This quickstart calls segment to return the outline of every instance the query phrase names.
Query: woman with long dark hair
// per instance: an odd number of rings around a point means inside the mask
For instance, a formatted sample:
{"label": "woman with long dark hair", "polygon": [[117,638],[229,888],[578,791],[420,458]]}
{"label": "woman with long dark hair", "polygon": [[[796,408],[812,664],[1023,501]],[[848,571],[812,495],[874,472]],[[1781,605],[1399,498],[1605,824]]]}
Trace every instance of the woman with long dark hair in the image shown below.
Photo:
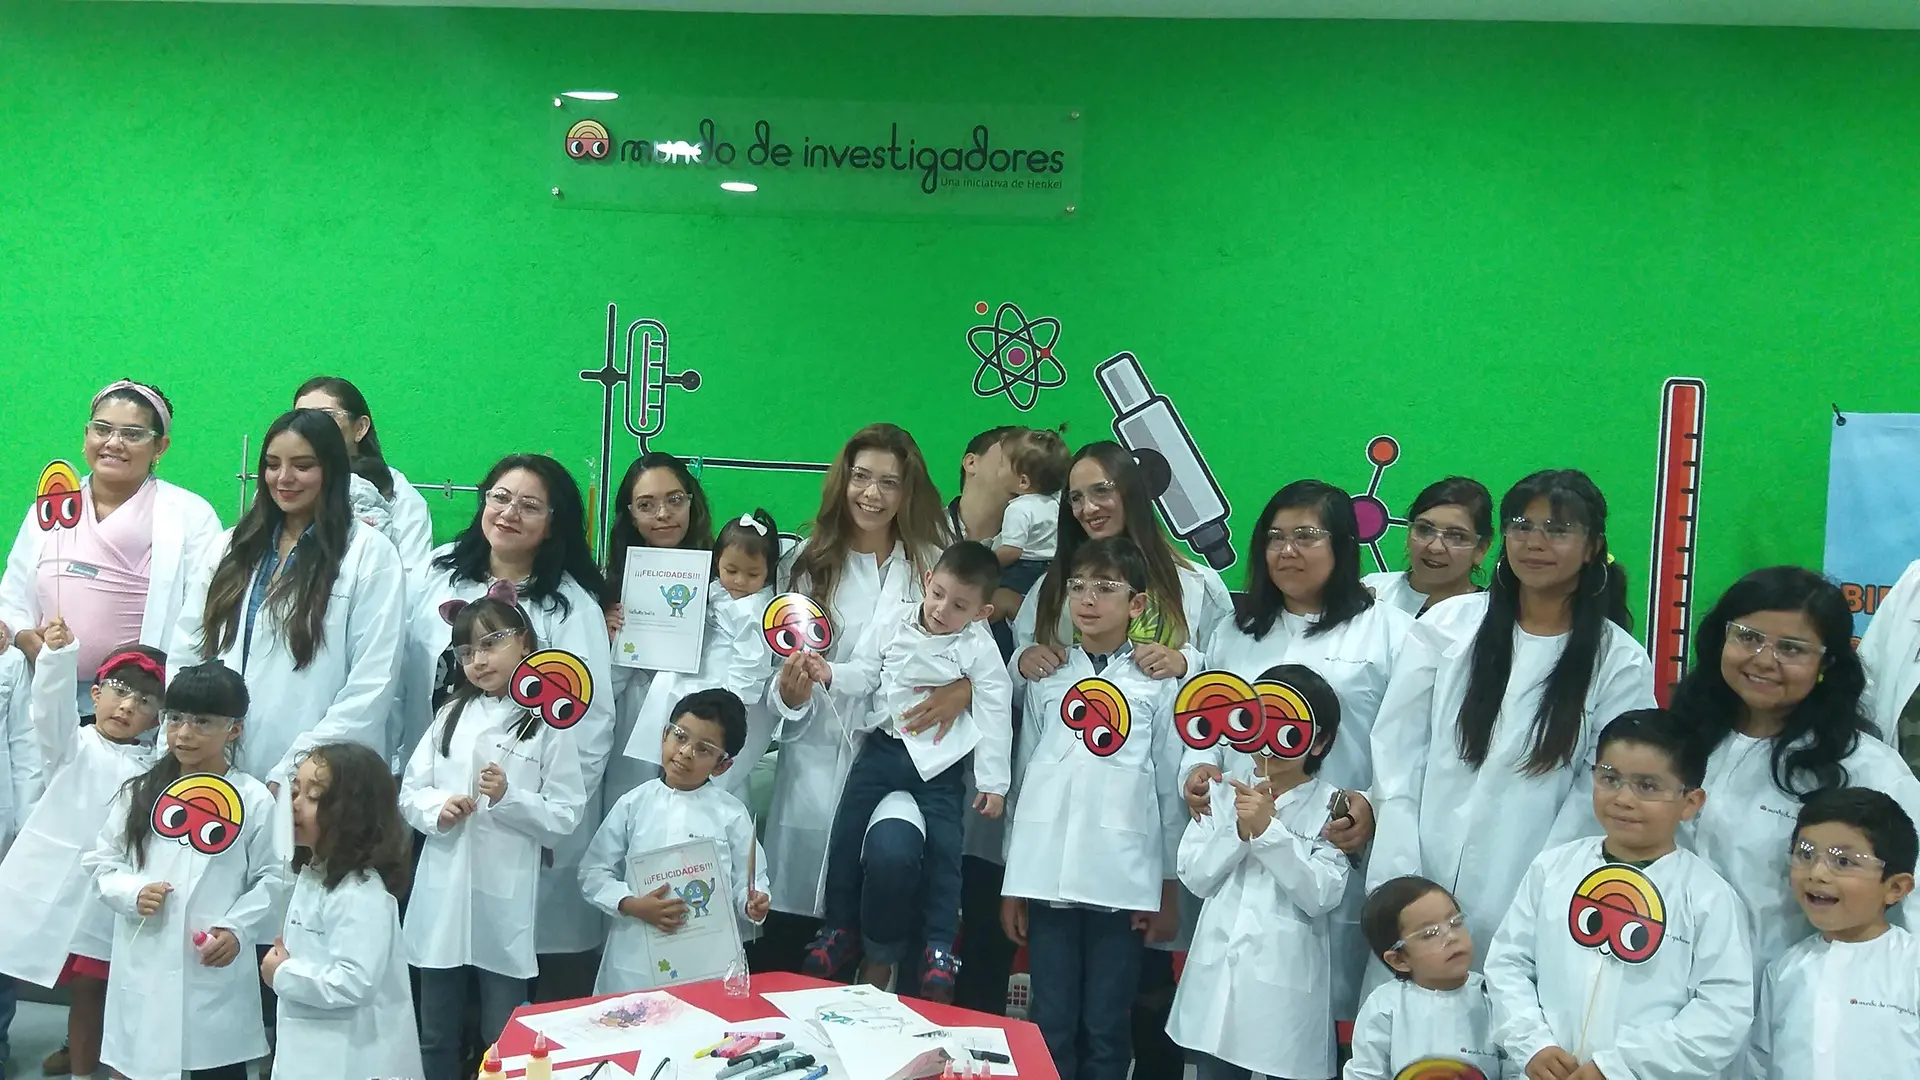
{"label": "woman with long dark hair", "polygon": [[[1788,880],[1788,856],[1799,805],[1817,792],[1843,787],[1875,788],[1891,796],[1920,821],[1920,785],[1897,753],[1876,737],[1864,710],[1865,674],[1851,642],[1852,616],[1839,587],[1809,569],[1781,566],[1753,571],[1734,583],[1703,618],[1694,636],[1695,662],[1676,690],[1670,709],[1693,725],[1711,749],[1704,786],[1710,796],[1698,816],[1681,826],[1679,841],[1708,860],[1741,897],[1749,916],[1756,973],[1812,931]],[[1909,899],[1900,907],[1911,915],[1920,915],[1920,903]]]}
{"label": "woman with long dark hair", "polygon": [[1407,873],[1425,876],[1456,894],[1473,932],[1476,970],[1532,859],[1554,844],[1599,832],[1591,807],[1590,773],[1599,731],[1620,712],[1654,705],[1650,660],[1628,630],[1624,573],[1608,556],[1605,497],[1584,473],[1549,469],[1521,479],[1501,500],[1502,550],[1488,592],[1454,597],[1437,605],[1411,629],[1373,729],[1376,837],[1366,879],[1370,888]]}
{"label": "woman with long dark hair", "polygon": [[469,525],[449,544],[436,549],[414,610],[404,661],[403,718],[398,760],[408,760],[436,712],[459,684],[449,625],[439,612],[447,601],[479,601],[496,581],[510,582],[541,646],[573,653],[584,662],[596,690],[582,718],[569,730],[576,748],[585,799],[573,831],[553,849],[540,874],[536,942],[540,971],[534,997],[545,1002],[590,994],[605,933],[604,916],[585,901],[577,882],[579,862],[599,822],[603,773],[614,741],[609,642],[601,602],[605,582],[588,546],[584,503],[577,483],[558,461],[543,455],[514,454],[497,461],[481,481],[479,504]]}
{"label": "woman with long dark hair", "polygon": [[344,441],[330,416],[318,410],[293,410],[274,420],[260,444],[256,493],[252,505],[190,582],[186,605],[168,653],[170,675],[201,659],[217,659],[244,676],[251,702],[247,739],[240,746],[239,768],[279,791],[310,748],[325,742],[357,742],[385,755],[390,749],[387,725],[396,664],[404,627],[403,572],[391,542],[355,518],[348,503],[349,460]]}
{"label": "woman with long dark hair", "polygon": [[347,444],[350,461],[358,468],[364,463],[369,480],[391,504],[392,522],[388,534],[410,579],[424,575],[431,546],[432,521],[426,499],[409,483],[405,475],[386,460],[372,413],[364,395],[353,383],[341,377],[324,375],[307,379],[296,391],[292,407],[317,409],[327,414],[338,426]]}
{"label": "woman with long dark hair", "polygon": [[1409,507],[1406,545],[1409,568],[1405,571],[1384,571],[1368,575],[1362,580],[1378,599],[1418,617],[1433,605],[1451,597],[1481,590],[1476,579],[1493,540],[1492,499],[1484,485],[1468,477],[1450,476],[1425,487]]}
{"label": "woman with long dark hair", "polygon": [[[1206,659],[1208,669],[1231,671],[1251,683],[1282,663],[1305,666],[1326,681],[1339,700],[1340,734],[1319,775],[1346,792],[1350,815],[1329,825],[1327,836],[1357,859],[1372,839],[1374,813],[1363,792],[1373,786],[1371,733],[1402,642],[1415,620],[1407,613],[1376,598],[1360,580],[1358,524],[1348,492],[1317,480],[1298,480],[1283,487],[1265,504],[1248,542],[1246,602],[1237,617],[1214,630]],[[1343,904],[1333,915],[1333,999],[1335,1020],[1352,1020],[1358,1013],[1361,976],[1369,951],[1358,925],[1365,883],[1351,874]],[[1208,813],[1210,784],[1220,781],[1226,754],[1218,747],[1208,751],[1188,751],[1183,769],[1189,806],[1197,813]]]}

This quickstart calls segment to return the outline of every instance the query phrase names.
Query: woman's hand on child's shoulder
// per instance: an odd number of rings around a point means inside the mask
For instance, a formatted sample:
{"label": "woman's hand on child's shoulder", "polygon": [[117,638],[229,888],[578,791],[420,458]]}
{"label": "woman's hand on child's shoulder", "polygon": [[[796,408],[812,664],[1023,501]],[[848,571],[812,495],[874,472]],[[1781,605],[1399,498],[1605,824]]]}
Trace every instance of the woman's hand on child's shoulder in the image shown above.
{"label": "woman's hand on child's shoulder", "polygon": [[1067,656],[1065,650],[1057,647],[1035,644],[1023,651],[1018,658],[1018,669],[1022,677],[1029,681],[1036,681],[1049,677],[1066,663]]}
{"label": "woman's hand on child's shoulder", "polygon": [[1187,674],[1187,658],[1178,650],[1156,643],[1143,643],[1135,646],[1133,656],[1136,666],[1150,678],[1157,680],[1182,678]]}

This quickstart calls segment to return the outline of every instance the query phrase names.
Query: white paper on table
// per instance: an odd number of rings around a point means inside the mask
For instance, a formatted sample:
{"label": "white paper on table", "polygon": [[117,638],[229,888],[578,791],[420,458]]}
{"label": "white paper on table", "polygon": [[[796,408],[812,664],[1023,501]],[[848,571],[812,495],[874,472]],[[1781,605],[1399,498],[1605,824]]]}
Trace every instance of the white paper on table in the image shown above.
{"label": "white paper on table", "polygon": [[665,885],[672,895],[688,904],[688,917],[679,930],[669,933],[646,923],[641,938],[647,950],[644,969],[654,977],[653,986],[660,987],[724,977],[730,965],[742,952],[738,923],[733,910],[734,896],[726,867],[721,863],[717,845],[712,839],[700,839],[634,855],[628,860],[626,882],[633,896],[645,896]]}
{"label": "white paper on table", "polygon": [[923,1080],[940,1077],[950,1062],[956,1060],[946,1046],[907,1033],[857,1026],[835,1026],[827,1029],[836,1055],[841,1063],[843,1080]]}
{"label": "white paper on table", "polygon": [[[639,992],[562,1010],[524,1015],[518,1021],[533,1032],[545,1035],[562,1059],[571,1060],[588,1056],[607,1057],[636,1051],[670,1055],[682,1049],[687,1056],[700,1047],[720,1041],[727,1026],[719,1017],[662,992]],[[645,1015],[634,1017],[635,1011],[643,1011]]]}
{"label": "white paper on table", "polygon": [[712,556],[708,551],[634,546],[627,549],[621,603],[624,624],[613,642],[613,662],[625,666],[693,674],[699,670],[706,622]]}
{"label": "white paper on table", "polygon": [[895,996],[870,986],[854,985],[762,994],[763,998],[789,1017],[812,1025],[825,1038],[831,1040],[833,1031],[854,1028],[889,1034],[918,1034],[937,1027]]}
{"label": "white paper on table", "polygon": [[[912,1037],[915,1041],[932,1042],[944,1047],[954,1060],[967,1066],[986,1065],[994,1076],[1017,1076],[1017,1070],[1013,1064],[1010,1044],[1004,1029],[989,1027],[952,1027],[935,1029]],[[972,1051],[991,1052],[1008,1058],[1005,1063],[975,1058]]]}

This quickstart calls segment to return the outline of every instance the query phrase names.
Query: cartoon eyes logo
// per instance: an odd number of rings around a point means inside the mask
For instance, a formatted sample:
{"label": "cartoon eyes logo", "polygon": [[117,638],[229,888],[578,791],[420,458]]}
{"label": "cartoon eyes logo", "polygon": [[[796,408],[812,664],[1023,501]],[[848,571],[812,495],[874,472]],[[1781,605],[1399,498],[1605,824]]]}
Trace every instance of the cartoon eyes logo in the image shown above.
{"label": "cartoon eyes logo", "polygon": [[227,779],[217,774],[196,773],[182,776],[167,787],[156,800],[150,822],[155,835],[178,842],[202,854],[212,856],[227,851],[239,837],[244,815],[243,803],[237,791]]}
{"label": "cartoon eyes logo", "polygon": [[833,627],[824,610],[812,598],[801,593],[787,593],[774,597],[763,612],[763,632],[772,651],[783,658],[802,652],[825,652],[833,641]]}
{"label": "cartoon eyes logo", "polygon": [[81,514],[82,501],[79,481],[73,467],[63,460],[54,460],[45,466],[40,476],[34,506],[35,519],[41,531],[51,531],[57,528],[72,528],[77,525]]}
{"label": "cartoon eyes logo", "polygon": [[510,695],[516,703],[535,712],[550,727],[563,730],[572,727],[585,716],[593,695],[592,678],[583,660],[570,652],[550,648],[531,654],[516,669],[509,686]]}
{"label": "cartoon eyes logo", "polygon": [[1630,964],[1640,964],[1652,959],[1664,937],[1664,904],[1656,885],[1638,869],[1622,864],[1606,864],[1584,877],[1572,898],[1569,911],[1569,929],[1574,942]]}
{"label": "cartoon eyes logo", "polygon": [[1079,732],[1087,749],[1098,757],[1112,756],[1124,746],[1130,730],[1130,710],[1126,699],[1115,685],[1103,678],[1089,677],[1074,683],[1062,700],[1060,714],[1063,721],[1069,728]]}
{"label": "cartoon eyes logo", "polygon": [[1261,732],[1256,739],[1234,744],[1235,748],[1250,753],[1263,753],[1287,760],[1297,759],[1307,754],[1314,740],[1314,722],[1312,709],[1298,689],[1287,683],[1276,681],[1261,681],[1253,685],[1260,701],[1263,720]]}
{"label": "cartoon eyes logo", "polygon": [[578,160],[600,160],[606,158],[610,149],[610,136],[604,125],[593,119],[583,119],[571,126],[566,135],[565,150],[569,157]]}
{"label": "cartoon eyes logo", "polygon": [[1454,1059],[1426,1058],[1411,1063],[1395,1074],[1395,1080],[1486,1080],[1485,1072],[1472,1065]]}
{"label": "cartoon eyes logo", "polygon": [[1305,756],[1313,743],[1314,721],[1312,708],[1296,688],[1285,682],[1267,680],[1251,683],[1228,671],[1205,671],[1191,678],[1182,688],[1175,701],[1175,722],[1182,740],[1195,749],[1208,749],[1223,741],[1242,753],[1264,753],[1287,760]]}

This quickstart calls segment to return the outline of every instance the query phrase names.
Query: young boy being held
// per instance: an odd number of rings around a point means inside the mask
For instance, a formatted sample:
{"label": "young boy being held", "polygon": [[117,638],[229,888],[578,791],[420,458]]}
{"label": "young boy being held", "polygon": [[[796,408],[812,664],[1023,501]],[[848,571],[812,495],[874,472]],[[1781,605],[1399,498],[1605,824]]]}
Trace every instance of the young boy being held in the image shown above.
{"label": "young boy being held", "polygon": [[1416,1065],[1450,1065],[1469,1065],[1489,1080],[1500,1080],[1507,1075],[1505,1058],[1494,1038],[1489,997],[1484,977],[1470,969],[1474,944],[1456,899],[1447,889],[1422,876],[1402,876],[1383,883],[1367,896],[1361,915],[1362,930],[1372,950],[1397,978],[1375,989],[1364,1002],[1354,1026],[1352,1056],[1343,1073],[1344,1080],[1391,1080]]}
{"label": "young boy being held", "polygon": [[995,541],[995,553],[1002,566],[1027,563],[1018,579],[1030,585],[1044,570],[1056,551],[1059,494],[1066,481],[1071,457],[1062,437],[1052,430],[1028,429],[1008,437],[1001,445],[1005,463],[1004,484],[1010,499],[1003,514],[1001,529]]}
{"label": "young boy being held", "polygon": [[696,839],[713,839],[732,891],[732,907],[744,929],[764,922],[770,903],[764,856],[753,860],[758,869],[749,884],[748,868],[755,841],[754,823],[745,805],[711,780],[729,769],[747,739],[746,707],[732,691],[720,688],[697,691],[679,700],[661,739],[662,775],[628,792],[609,811],[585,854],[580,871],[581,886],[588,901],[615,917],[596,981],[594,994],[614,994],[654,988],[659,972],[647,962],[646,925],[671,934],[686,923],[688,904],[670,894],[667,885],[638,896],[626,880],[629,858]]}
{"label": "young boy being held", "polygon": [[[848,774],[829,838],[822,927],[802,966],[806,975],[832,979],[864,954],[867,980],[882,984],[902,958],[858,934],[863,839],[872,813],[886,795],[902,791],[914,797],[927,828],[923,864],[923,923],[926,939],[920,990],[925,999],[950,1003],[957,966],[952,950],[959,923],[967,758],[973,754],[977,810],[989,819],[1001,816],[1011,774],[1011,681],[986,622],[994,609],[989,601],[998,582],[999,565],[986,546],[965,540],[948,548],[927,576],[922,600],[904,605],[896,616],[877,617],[852,659],[836,665],[813,653],[799,658],[815,681],[857,701],[871,695],[871,707],[848,721],[854,733],[868,733]],[[972,682],[972,703],[948,729],[902,719],[933,690],[961,679]],[[811,702],[794,711],[775,695],[776,707],[788,718],[806,714]]]}
{"label": "young boy being held", "polygon": [[1351,863],[1323,834],[1334,787],[1316,777],[1339,732],[1340,700],[1326,681],[1304,665],[1282,664],[1260,676],[1292,690],[1305,717],[1286,720],[1270,714],[1258,751],[1226,753],[1224,778],[1209,786],[1210,812],[1187,824],[1178,852],[1179,879],[1203,902],[1184,973],[1179,981],[1167,1029],[1174,1043],[1194,1053],[1198,1080],[1244,1080],[1255,1073],[1277,1077],[1329,1077],[1336,1069],[1333,1005],[1326,991],[1332,980],[1330,913],[1340,904]]}
{"label": "young boy being held", "polygon": [[1920,1076],[1920,946],[1906,929],[1888,924],[1887,913],[1913,890],[1917,841],[1914,823],[1892,797],[1863,787],[1828,790],[1808,799],[1800,809],[1789,871],[1793,891],[1817,932],[1795,945],[1766,968],[1748,1080],[1796,1080],[1819,1076]]}
{"label": "young boy being held", "polygon": [[1179,789],[1180,746],[1171,721],[1178,680],[1149,678],[1132,660],[1127,628],[1146,606],[1146,560],[1130,539],[1116,537],[1088,542],[1076,550],[1066,584],[1070,615],[1080,639],[1054,674],[1024,684],[1024,717],[1019,750],[1019,783],[1008,838],[1001,921],[1009,939],[1028,948],[1035,1019],[1062,1080],[1126,1080],[1130,1064],[1130,1006],[1137,992],[1146,941],[1170,941],[1179,926],[1177,852],[1188,818]]}
{"label": "young boy being held", "polygon": [[1593,806],[1604,833],[1546,850],[1534,860],[1492,943],[1485,966],[1498,1041],[1529,1080],[1694,1080],[1737,1076],[1752,1024],[1754,993],[1750,940],[1738,897],[1706,861],[1674,844],[1677,827],[1703,807],[1706,754],[1682,723],[1662,708],[1623,712],[1602,730],[1593,775]]}

